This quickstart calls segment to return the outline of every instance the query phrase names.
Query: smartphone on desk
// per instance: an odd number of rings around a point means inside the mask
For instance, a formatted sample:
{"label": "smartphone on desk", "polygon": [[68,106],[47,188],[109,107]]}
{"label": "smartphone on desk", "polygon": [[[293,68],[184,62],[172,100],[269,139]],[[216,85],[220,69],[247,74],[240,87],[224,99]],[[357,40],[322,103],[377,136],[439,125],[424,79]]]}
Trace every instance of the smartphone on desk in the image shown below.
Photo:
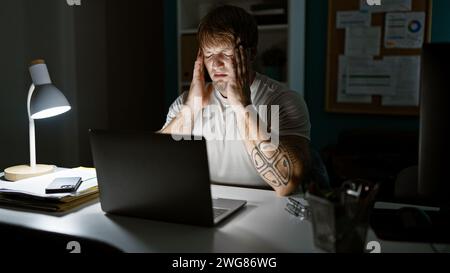
{"label": "smartphone on desk", "polygon": [[81,185],[82,179],[81,177],[58,177],[60,178],[55,178],[46,188],[46,194],[59,193],[67,193],[76,192],[80,185]]}

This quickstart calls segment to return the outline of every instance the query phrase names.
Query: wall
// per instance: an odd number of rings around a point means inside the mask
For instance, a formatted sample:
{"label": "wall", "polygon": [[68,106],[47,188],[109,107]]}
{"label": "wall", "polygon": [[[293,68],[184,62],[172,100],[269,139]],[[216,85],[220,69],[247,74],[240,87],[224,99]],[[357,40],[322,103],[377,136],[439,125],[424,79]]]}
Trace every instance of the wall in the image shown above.
{"label": "wall", "polygon": [[108,127],[109,121],[109,114],[107,101],[108,95],[107,55],[106,12],[106,6],[107,0],[97,0],[93,1],[82,1],[82,6],[73,8],[74,18],[73,39],[69,42],[74,48],[75,60],[74,58],[76,80],[74,84],[76,84],[78,109],[77,114],[77,132],[79,157],[77,165],[91,166],[92,164],[88,131],[91,128],[103,129]]}
{"label": "wall", "polygon": [[54,84],[64,93],[71,104],[72,110],[60,116],[36,121],[36,146],[38,163],[50,163],[65,167],[88,166],[92,165],[88,133],[88,128],[141,129],[157,130],[162,126],[165,117],[164,108],[163,1],[137,0],[133,1],[109,0],[82,1],[81,6],[70,7],[64,0],[3,0],[0,12],[0,58],[1,62],[0,71],[0,170],[13,165],[29,163],[28,122],[26,103],[27,93],[31,81],[28,71],[29,61],[38,58],[45,58]]}
{"label": "wall", "polygon": [[[27,83],[23,81],[7,80],[5,79],[14,79],[19,76],[25,78],[26,73],[25,48],[25,34],[23,33],[25,13],[21,12],[24,4],[20,1],[10,1],[3,3],[0,12],[0,32],[5,39],[2,38],[0,56],[1,63],[0,68],[0,142],[1,146],[0,159],[0,168],[8,166],[7,164],[16,164],[21,162],[28,157],[27,149],[28,133],[27,128],[28,124],[25,105],[26,101]],[[7,143],[8,139],[15,139],[15,143]],[[10,149],[5,149],[5,145],[11,147]]]}
{"label": "wall", "polygon": [[167,114],[168,109],[172,103],[178,96],[178,85],[177,78],[178,80],[177,62],[178,58],[177,41],[177,0],[164,0],[164,47],[165,65],[164,69],[165,73],[165,108],[165,114]]}
{"label": "wall", "polygon": [[446,0],[433,0],[433,17],[432,40],[435,42],[450,42],[450,1]]}
{"label": "wall", "polygon": [[119,0],[107,0],[107,19],[108,85],[108,101],[109,127],[113,129],[137,129],[160,130],[165,121],[164,97],[164,51],[163,0],[154,1],[142,0],[127,1]]}
{"label": "wall", "polygon": [[0,44],[0,59],[2,60],[0,70],[0,124],[2,124],[0,136],[1,153],[0,160],[0,169],[12,165],[29,163],[28,121],[26,104],[27,94],[31,81],[28,71],[29,62],[40,57],[46,60],[53,82],[67,97],[74,109],[64,115],[44,120],[36,121],[36,150],[38,163],[63,163],[69,165],[75,164],[78,160],[77,124],[76,120],[77,108],[77,101],[75,89],[74,60],[73,47],[71,43],[73,16],[72,12],[63,1],[53,0],[42,1],[8,0],[3,2],[0,11],[0,33],[2,33],[2,40]]}
{"label": "wall", "polygon": [[[325,90],[325,59],[327,39],[327,4],[328,0],[309,0],[307,3],[307,9],[306,58],[306,100],[310,110],[312,127],[312,143],[318,150],[329,144],[337,141],[339,133],[347,129],[358,128],[367,129],[408,130],[418,130],[419,126],[419,122],[417,117],[404,117],[382,116],[360,115],[336,114],[327,113],[324,111],[325,105],[325,100],[324,96]],[[434,0],[433,15],[432,41],[450,41],[450,1],[446,0]]]}

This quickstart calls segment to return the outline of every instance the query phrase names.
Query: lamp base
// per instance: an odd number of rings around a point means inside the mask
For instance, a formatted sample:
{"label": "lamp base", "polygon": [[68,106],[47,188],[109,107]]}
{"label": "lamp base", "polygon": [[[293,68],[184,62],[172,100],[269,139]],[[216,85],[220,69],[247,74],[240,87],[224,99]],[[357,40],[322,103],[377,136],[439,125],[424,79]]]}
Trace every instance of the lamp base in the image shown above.
{"label": "lamp base", "polygon": [[57,168],[53,165],[48,165],[38,164],[34,167],[30,167],[29,165],[22,165],[10,167],[4,170],[5,178],[6,180],[14,182],[15,181],[19,180],[38,176],[50,173],[51,173]]}

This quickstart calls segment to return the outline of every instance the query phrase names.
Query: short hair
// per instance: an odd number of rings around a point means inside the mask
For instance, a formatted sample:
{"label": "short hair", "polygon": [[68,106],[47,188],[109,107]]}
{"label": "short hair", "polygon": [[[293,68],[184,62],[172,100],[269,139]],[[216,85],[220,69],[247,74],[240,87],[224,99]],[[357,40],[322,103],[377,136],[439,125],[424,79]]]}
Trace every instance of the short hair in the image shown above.
{"label": "short hair", "polygon": [[258,43],[258,31],[257,24],[253,16],[243,9],[242,8],[230,5],[224,5],[213,9],[201,20],[198,29],[198,40],[200,48],[207,46],[217,46],[233,44],[235,42],[235,38],[239,37],[241,40],[241,44],[246,48],[250,48],[256,51]]}

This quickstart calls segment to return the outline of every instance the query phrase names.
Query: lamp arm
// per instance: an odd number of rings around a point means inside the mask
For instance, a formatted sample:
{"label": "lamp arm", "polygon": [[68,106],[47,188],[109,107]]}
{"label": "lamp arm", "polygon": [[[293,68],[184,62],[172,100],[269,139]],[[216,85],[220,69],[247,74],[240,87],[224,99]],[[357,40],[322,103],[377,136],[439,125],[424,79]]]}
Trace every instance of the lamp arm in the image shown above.
{"label": "lamp arm", "polygon": [[35,130],[34,121],[31,117],[30,104],[32,95],[35,89],[35,88],[34,84],[31,84],[28,94],[27,103],[27,107],[29,123],[29,134],[30,154],[30,167],[35,169],[36,165],[36,158],[35,137]]}

